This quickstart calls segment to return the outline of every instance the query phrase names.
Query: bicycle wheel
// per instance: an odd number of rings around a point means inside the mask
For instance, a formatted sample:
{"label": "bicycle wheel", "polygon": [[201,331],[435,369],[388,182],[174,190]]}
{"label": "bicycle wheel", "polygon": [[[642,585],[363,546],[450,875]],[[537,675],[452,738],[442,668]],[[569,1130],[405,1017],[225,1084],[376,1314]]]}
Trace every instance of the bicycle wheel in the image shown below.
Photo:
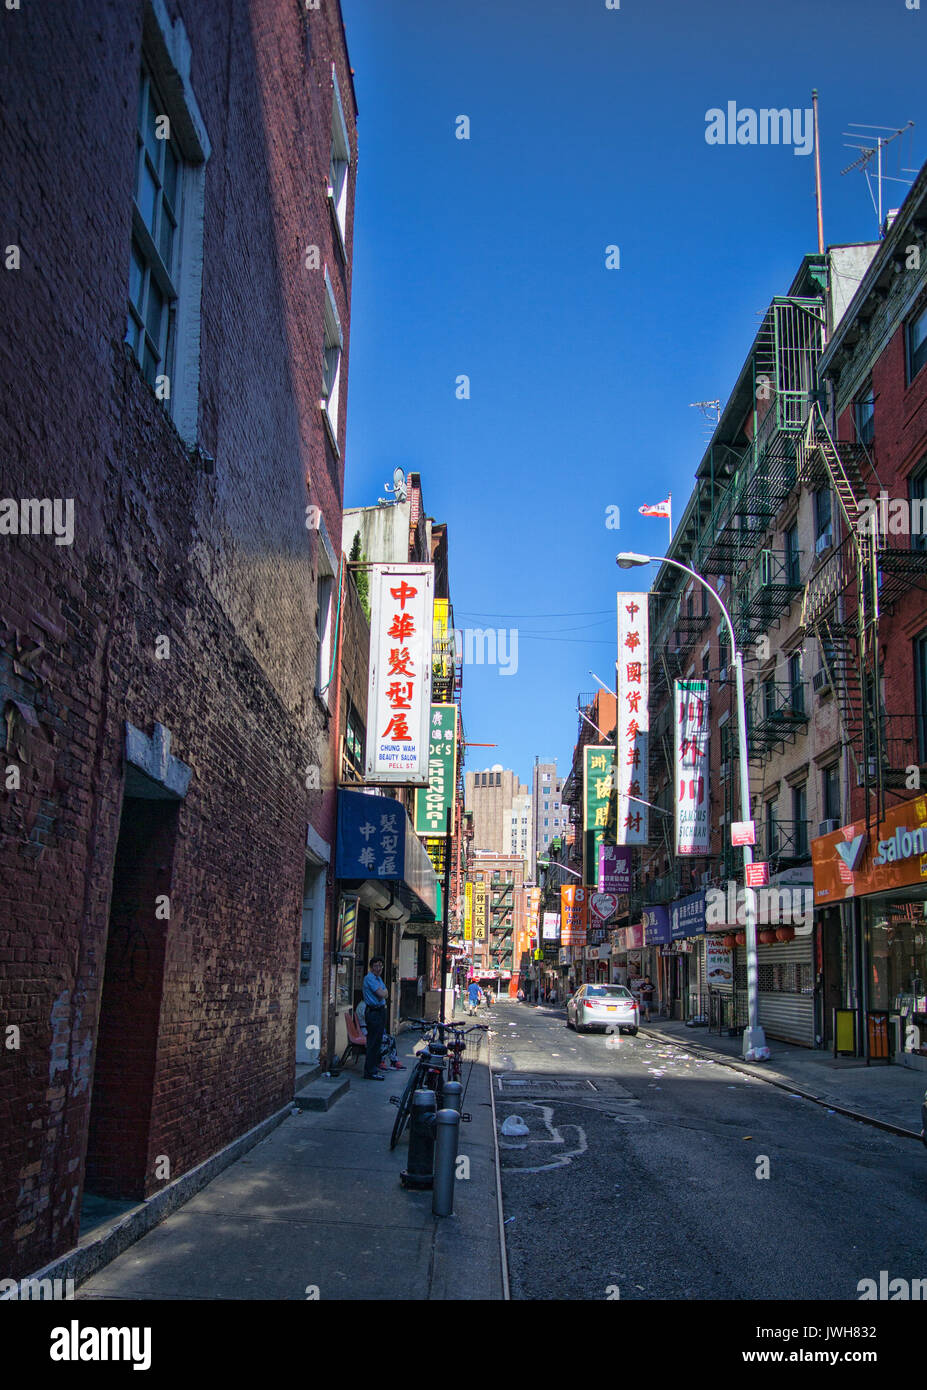
{"label": "bicycle wheel", "polygon": [[398,1103],[396,1117],[391,1135],[390,1146],[391,1151],[395,1148],[411,1116],[412,1101],[415,1090],[420,1087],[425,1069],[420,1062],[417,1062],[410,1075]]}

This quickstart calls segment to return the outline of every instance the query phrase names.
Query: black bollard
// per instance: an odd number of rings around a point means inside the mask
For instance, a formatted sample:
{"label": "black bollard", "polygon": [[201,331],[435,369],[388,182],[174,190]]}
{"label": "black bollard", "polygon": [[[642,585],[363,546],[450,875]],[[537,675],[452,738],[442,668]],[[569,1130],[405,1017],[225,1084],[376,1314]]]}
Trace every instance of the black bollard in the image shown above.
{"label": "black bollard", "polygon": [[435,1116],[437,1109],[437,1099],[435,1093],[429,1090],[417,1090],[413,1096],[410,1129],[408,1168],[399,1174],[402,1187],[417,1190],[430,1190],[433,1185],[433,1175],[435,1132]]}

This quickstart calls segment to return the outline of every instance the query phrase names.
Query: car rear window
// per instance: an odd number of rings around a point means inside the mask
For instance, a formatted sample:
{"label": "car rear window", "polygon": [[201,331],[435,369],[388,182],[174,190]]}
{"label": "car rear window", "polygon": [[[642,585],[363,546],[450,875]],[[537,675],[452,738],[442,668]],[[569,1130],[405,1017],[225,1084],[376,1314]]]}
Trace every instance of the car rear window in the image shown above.
{"label": "car rear window", "polygon": [[615,986],[597,985],[588,987],[586,993],[587,997],[607,997],[628,998],[632,997],[629,991],[623,986]]}

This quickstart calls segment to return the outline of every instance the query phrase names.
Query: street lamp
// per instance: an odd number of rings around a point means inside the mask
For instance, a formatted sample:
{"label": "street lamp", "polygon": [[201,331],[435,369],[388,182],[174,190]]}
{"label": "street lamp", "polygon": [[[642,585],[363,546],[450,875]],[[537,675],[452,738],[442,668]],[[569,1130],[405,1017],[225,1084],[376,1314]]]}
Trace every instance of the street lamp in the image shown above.
{"label": "street lamp", "polygon": [[[615,559],[620,568],[628,569],[653,563],[670,565],[686,573],[704,587],[717,601],[729,633],[735,668],[738,711],[738,735],[741,811],[741,819],[746,822],[751,821],[746,716],[742,653],[738,646],[730,614],[717,591],[692,569],[673,559],[622,551]],[[763,1060],[769,1056],[764,1031],[758,1021],[758,988],[756,922],[756,901],[754,889],[747,881],[746,869],[753,861],[753,847],[747,844],[743,847],[745,874],[745,927],[747,959],[748,1025],[743,1038],[743,1056],[755,1060]]]}

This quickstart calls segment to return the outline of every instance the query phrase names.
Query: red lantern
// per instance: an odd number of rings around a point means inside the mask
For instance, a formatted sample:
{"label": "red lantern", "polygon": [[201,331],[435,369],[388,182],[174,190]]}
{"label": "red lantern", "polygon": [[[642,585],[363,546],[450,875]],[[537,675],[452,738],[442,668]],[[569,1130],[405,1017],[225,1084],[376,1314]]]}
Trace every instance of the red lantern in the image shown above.
{"label": "red lantern", "polygon": [[759,931],[759,941],[764,944],[772,944],[776,939],[777,935],[776,931],[767,929]]}
{"label": "red lantern", "polygon": [[793,926],[779,926],[775,932],[775,936],[779,941],[784,942],[791,941],[795,935],[795,930]]}
{"label": "red lantern", "polygon": [[746,945],[746,935],[745,931],[740,931],[736,933],[735,941],[738,946],[742,946]]}
{"label": "red lantern", "polygon": [[728,949],[730,949],[734,947],[736,943],[736,936],[732,934],[724,935],[723,942],[723,946]]}

